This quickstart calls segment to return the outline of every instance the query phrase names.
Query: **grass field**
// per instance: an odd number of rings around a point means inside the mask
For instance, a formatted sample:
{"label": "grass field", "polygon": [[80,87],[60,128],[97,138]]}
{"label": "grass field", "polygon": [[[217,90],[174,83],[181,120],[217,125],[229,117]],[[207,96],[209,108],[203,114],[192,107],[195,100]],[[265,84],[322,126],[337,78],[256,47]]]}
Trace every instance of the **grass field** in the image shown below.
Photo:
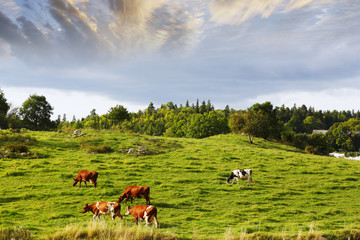
{"label": "grass field", "polygon": [[[332,232],[353,229],[360,230],[360,193],[359,188],[360,162],[358,161],[311,155],[288,146],[261,139],[255,139],[255,144],[249,144],[246,137],[238,135],[221,135],[203,139],[180,139],[155,137],[111,131],[84,130],[86,135],[75,138],[71,136],[71,132],[27,132],[19,134],[6,131],[0,133],[2,151],[10,143],[23,143],[28,145],[31,152],[41,158],[6,158],[0,159],[1,194],[0,199],[0,224],[2,229],[21,227],[30,231],[35,238],[41,239],[57,235],[72,228],[89,228],[93,225],[91,213],[81,214],[84,204],[99,201],[116,201],[127,185],[146,185],[151,187],[151,203],[158,208],[158,217],[161,228],[155,231],[168,237],[187,238],[223,238],[232,239],[247,234],[267,233],[282,236],[297,236],[300,232],[305,234],[315,231],[327,234]],[[92,184],[81,188],[72,186],[73,179],[79,170],[93,170],[99,172],[98,187],[94,188]],[[239,184],[227,185],[225,181],[233,169],[251,168],[253,172],[253,184],[249,187],[244,180]],[[111,229],[123,228],[134,229],[134,219],[130,215],[112,222],[109,216],[103,216],[101,223]],[[136,149],[140,146],[147,149],[146,154],[128,154],[127,150],[132,148]],[[92,153],[104,148],[113,150],[107,153]],[[136,199],[133,204],[145,204],[145,199]],[[123,203],[121,213],[124,214],[126,208]],[[152,228],[144,231],[154,232]]]}

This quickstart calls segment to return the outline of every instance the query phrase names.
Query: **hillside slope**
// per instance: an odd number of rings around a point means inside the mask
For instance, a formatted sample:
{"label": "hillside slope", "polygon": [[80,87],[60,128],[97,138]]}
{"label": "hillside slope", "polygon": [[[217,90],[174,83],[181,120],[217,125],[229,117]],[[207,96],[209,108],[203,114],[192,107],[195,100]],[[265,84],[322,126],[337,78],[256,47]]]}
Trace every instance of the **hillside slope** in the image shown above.
{"label": "hillside slope", "polygon": [[[238,135],[221,135],[203,139],[178,139],[154,137],[110,131],[83,130],[87,135],[74,138],[69,133],[41,132],[28,132],[20,134],[26,138],[16,140],[16,134],[6,131],[2,131],[1,149],[15,141],[22,141],[41,158],[0,159],[1,179],[0,211],[2,228],[18,226],[28,229],[39,239],[62,229],[68,224],[87,223],[92,219],[92,213],[81,214],[84,204],[99,201],[116,201],[127,185],[146,185],[151,187],[151,203],[159,209],[158,217],[161,227],[160,232],[167,232],[182,238],[220,238],[230,229],[233,234],[264,232],[297,235],[299,231],[306,232],[313,230],[325,232],[347,229],[358,229],[360,222],[360,193],[359,188],[360,162],[357,161],[310,155],[291,147],[260,139],[255,139],[255,144],[249,144],[246,137]],[[73,179],[79,170],[94,170],[99,172],[98,187],[94,188],[92,184],[81,188],[72,186]],[[227,185],[225,181],[233,169],[251,168],[253,172],[253,184],[246,187],[246,181],[242,181],[238,184]],[[129,148],[139,148],[148,149],[143,153],[126,153]],[[128,216],[121,223],[131,227],[134,223],[133,217]],[[105,147],[113,151],[106,153],[90,153]],[[145,199],[136,199],[133,204],[145,204]],[[102,216],[109,224],[113,224],[108,216]],[[120,212],[124,214],[125,204]],[[23,139],[31,137],[31,141]]]}

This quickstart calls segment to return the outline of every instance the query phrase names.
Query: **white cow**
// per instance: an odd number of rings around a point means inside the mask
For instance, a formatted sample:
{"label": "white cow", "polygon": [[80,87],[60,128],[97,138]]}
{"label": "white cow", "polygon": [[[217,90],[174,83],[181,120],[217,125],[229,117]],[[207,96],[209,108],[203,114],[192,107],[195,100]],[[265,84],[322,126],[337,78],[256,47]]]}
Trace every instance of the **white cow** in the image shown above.
{"label": "white cow", "polygon": [[248,179],[248,181],[247,185],[250,185],[252,181],[252,170],[250,169],[235,169],[237,170],[233,170],[230,176],[226,179],[227,185],[232,179],[232,184],[233,184],[235,179],[236,179],[238,184],[239,181],[237,180],[241,179]]}

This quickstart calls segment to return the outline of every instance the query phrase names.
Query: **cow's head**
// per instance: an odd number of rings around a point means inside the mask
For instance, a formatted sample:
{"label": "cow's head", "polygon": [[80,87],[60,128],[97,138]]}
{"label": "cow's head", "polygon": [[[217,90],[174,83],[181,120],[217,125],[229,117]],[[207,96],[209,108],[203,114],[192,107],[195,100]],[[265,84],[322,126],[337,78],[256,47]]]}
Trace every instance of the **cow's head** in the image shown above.
{"label": "cow's head", "polygon": [[120,203],[124,200],[122,199],[125,199],[125,195],[123,193],[121,196],[120,194],[119,200],[118,198],[117,203],[121,204]]}
{"label": "cow's head", "polygon": [[92,210],[90,208],[88,204],[88,202],[84,207],[82,213],[85,213]]}
{"label": "cow's head", "polygon": [[126,210],[125,215],[129,215],[130,213],[130,211],[131,207],[129,206],[127,206]]}
{"label": "cow's head", "polygon": [[226,180],[226,183],[229,184],[230,180],[231,180],[229,176]]}
{"label": "cow's head", "polygon": [[75,186],[77,184],[78,180],[75,178],[73,182],[73,186]]}

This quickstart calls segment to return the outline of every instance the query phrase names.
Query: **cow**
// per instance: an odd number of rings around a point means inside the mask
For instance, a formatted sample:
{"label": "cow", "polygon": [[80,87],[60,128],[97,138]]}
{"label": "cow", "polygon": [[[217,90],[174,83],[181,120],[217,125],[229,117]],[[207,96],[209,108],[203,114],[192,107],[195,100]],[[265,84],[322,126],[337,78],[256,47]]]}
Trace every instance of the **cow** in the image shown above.
{"label": "cow", "polygon": [[129,198],[130,198],[132,204],[132,202],[134,197],[138,198],[142,197],[146,199],[146,204],[150,204],[150,188],[147,186],[128,186],[120,196],[117,202],[119,203],[123,202],[121,201],[126,198],[125,202],[126,204]]}
{"label": "cow", "polygon": [[146,224],[144,225],[146,226],[154,220],[155,226],[155,228],[157,228],[159,223],[157,219],[157,209],[155,206],[149,205],[137,205],[132,207],[128,206],[127,207],[125,215],[133,214],[131,215],[133,215],[135,219],[135,222],[138,226],[138,220],[139,218],[143,220],[145,220]]}
{"label": "cow", "polygon": [[116,217],[117,216],[121,219],[123,219],[120,212],[121,208],[121,206],[119,203],[115,202],[111,202],[101,201],[102,202],[97,202],[92,204],[88,204],[88,202],[84,207],[82,213],[86,213],[86,212],[90,211],[94,214],[93,219],[95,220],[97,216],[99,221],[100,218],[100,214],[111,215],[112,219],[114,220]]}
{"label": "cow", "polygon": [[235,178],[237,181],[237,183],[239,183],[239,179],[248,179],[248,181],[247,185],[250,185],[252,181],[252,170],[250,169],[235,169],[237,170],[233,170],[230,176],[229,176],[226,181],[228,185],[231,179],[233,185]]}
{"label": "cow", "polygon": [[82,170],[84,171],[80,171],[77,176],[74,180],[73,185],[74,187],[79,181],[79,189],[81,186],[81,182],[84,181],[85,183],[86,188],[87,186],[86,182],[89,182],[95,185],[94,186],[95,188],[97,184],[98,172],[94,171],[88,171]]}

